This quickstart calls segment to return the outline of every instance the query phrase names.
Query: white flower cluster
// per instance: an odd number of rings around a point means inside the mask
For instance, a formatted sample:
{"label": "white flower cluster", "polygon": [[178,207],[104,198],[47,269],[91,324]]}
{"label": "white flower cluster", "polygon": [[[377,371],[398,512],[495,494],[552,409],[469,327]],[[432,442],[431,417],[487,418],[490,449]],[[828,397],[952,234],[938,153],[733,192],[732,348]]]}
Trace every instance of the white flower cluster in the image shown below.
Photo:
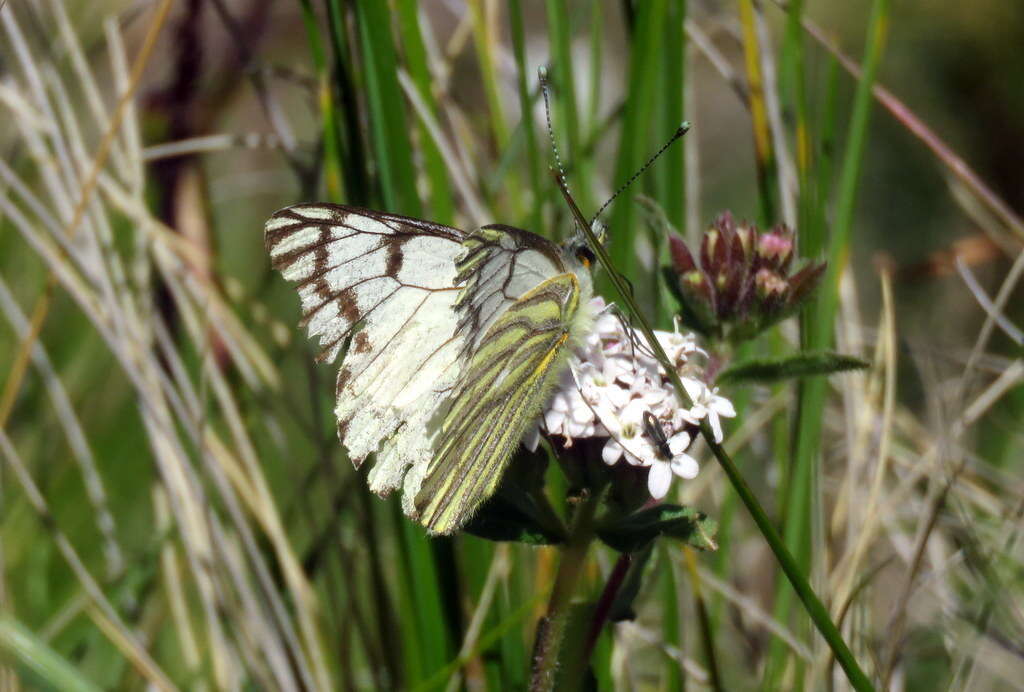
{"label": "white flower cluster", "polygon": [[692,375],[692,368],[683,369],[692,353],[704,353],[696,344],[693,334],[656,331],[655,335],[680,374],[682,383],[693,404],[689,409],[680,407],[673,388],[640,333],[627,334],[621,320],[606,311],[604,301],[599,297],[593,300],[591,307],[598,316],[593,329],[575,355],[535,430],[523,441],[535,450],[541,432],[563,436],[567,447],[577,438],[608,438],[602,452],[603,460],[611,466],[623,458],[631,465],[649,467],[648,488],[652,498],[661,499],[667,494],[673,474],[685,479],[693,479],[698,471],[697,461],[685,453],[692,440],[686,428],[707,417],[717,442],[723,438],[720,417],[733,417],[735,411],[730,401]]}

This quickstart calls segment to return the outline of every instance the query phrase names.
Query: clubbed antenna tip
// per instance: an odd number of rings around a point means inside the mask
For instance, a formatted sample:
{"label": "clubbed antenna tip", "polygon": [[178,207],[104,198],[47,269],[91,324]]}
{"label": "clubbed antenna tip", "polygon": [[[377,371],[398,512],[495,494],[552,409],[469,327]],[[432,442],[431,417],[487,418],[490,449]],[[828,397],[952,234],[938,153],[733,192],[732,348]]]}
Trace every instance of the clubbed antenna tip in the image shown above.
{"label": "clubbed antenna tip", "polygon": [[653,164],[656,159],[663,153],[677,140],[687,133],[691,127],[690,121],[683,121],[665,144],[654,154],[622,185],[616,191],[600,208],[594,216],[592,223],[598,219],[598,218],[609,205]]}

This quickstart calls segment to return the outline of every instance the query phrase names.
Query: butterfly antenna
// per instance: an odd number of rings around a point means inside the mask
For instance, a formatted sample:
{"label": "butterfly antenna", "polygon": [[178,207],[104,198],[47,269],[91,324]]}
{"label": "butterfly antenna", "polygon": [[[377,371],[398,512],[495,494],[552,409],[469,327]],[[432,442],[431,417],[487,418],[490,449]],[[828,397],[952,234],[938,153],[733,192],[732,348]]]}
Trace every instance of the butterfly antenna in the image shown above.
{"label": "butterfly antenna", "polygon": [[637,348],[640,343],[626,316],[625,317],[615,304],[609,306],[611,314],[616,318],[626,337],[630,350],[630,355],[633,362],[633,370],[635,374],[637,370],[636,359]]}
{"label": "butterfly antenna", "polygon": [[547,68],[543,65],[538,68],[538,75],[544,102],[546,122],[550,143],[561,183],[568,191],[568,186],[567,181],[553,130],[549,99],[549,86]]}
{"label": "butterfly antenna", "polygon": [[551,122],[548,88],[547,69],[541,65],[538,69],[538,74],[545,105],[545,113],[550,141],[557,167],[553,172],[556,182],[569,207],[574,220],[582,229],[591,227],[572,196],[567,183],[560,159]]}
{"label": "butterfly antenna", "polygon": [[594,216],[591,225],[598,219],[603,211],[623,192],[631,186],[654,162],[661,155],[677,140],[687,133],[691,126],[688,121],[684,121],[677,129],[665,144],[644,163],[639,170],[630,177],[624,184],[620,186],[610,198],[603,204]]}

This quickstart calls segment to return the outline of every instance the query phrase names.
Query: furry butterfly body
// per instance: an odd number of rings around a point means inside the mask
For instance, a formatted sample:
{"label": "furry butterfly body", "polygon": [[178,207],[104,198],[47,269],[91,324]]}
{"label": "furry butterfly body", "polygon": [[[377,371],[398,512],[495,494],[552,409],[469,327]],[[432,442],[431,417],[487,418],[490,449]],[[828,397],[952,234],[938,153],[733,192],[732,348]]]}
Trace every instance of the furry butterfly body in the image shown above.
{"label": "furry butterfly body", "polygon": [[457,532],[496,489],[521,437],[538,414],[565,364],[572,344],[587,331],[592,320],[587,308],[592,291],[588,266],[574,249],[557,245],[529,231],[501,225],[485,226],[472,233],[416,219],[340,205],[304,204],[280,210],[266,223],[265,242],[273,267],[297,285],[308,335],[320,337],[321,359],[329,362],[345,351],[336,386],[338,435],[357,468],[373,453],[377,456],[368,478],[371,490],[384,496],[402,487],[404,510],[436,534]]}

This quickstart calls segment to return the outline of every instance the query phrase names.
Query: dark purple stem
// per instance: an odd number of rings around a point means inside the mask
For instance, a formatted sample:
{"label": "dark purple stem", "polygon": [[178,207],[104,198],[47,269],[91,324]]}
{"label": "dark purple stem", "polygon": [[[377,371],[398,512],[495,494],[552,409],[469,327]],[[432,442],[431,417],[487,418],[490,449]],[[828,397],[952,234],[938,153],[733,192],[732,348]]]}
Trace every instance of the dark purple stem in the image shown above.
{"label": "dark purple stem", "polygon": [[632,560],[630,553],[622,553],[612,569],[593,614],[583,652],[582,660],[585,664],[590,658],[597,641],[609,615],[612,605],[624,581]]}

